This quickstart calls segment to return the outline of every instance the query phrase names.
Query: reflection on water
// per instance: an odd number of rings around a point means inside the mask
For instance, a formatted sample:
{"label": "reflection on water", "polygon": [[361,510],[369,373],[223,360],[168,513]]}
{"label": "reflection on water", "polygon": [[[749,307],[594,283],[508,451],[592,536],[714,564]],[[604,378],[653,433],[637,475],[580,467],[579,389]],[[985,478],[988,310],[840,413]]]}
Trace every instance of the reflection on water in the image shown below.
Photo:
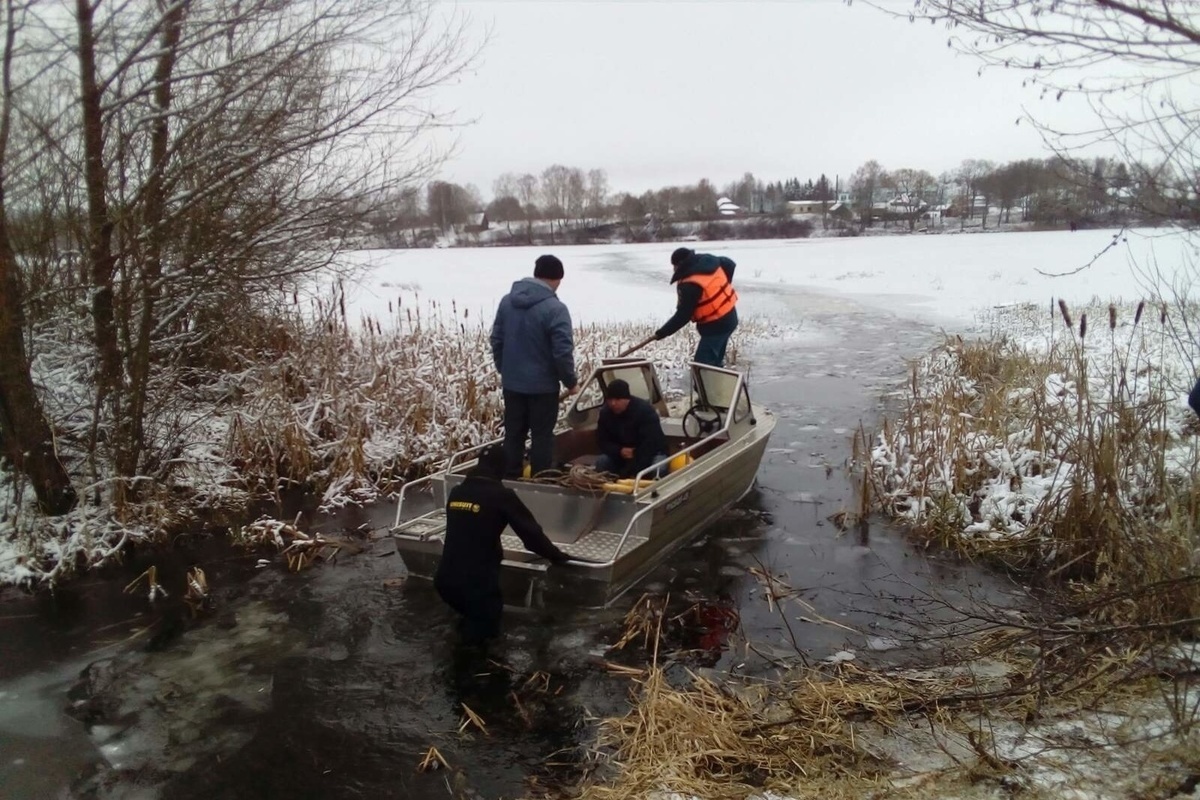
{"label": "reflection on water", "polygon": [[[609,610],[587,611],[561,607],[507,612],[504,642],[485,654],[457,645],[453,617],[424,580],[405,580],[401,562],[386,539],[301,575],[251,570],[253,559],[219,550],[195,554],[214,587],[218,611],[198,623],[169,610],[147,611],[145,599],[119,593],[136,572],[80,584],[48,603],[43,597],[9,601],[0,628],[6,651],[0,675],[0,781],[5,797],[125,797],[204,798],[515,797],[573,774],[595,732],[594,718],[622,712],[632,684],[602,662],[645,663],[651,656],[636,639],[618,653],[623,618],[646,591],[662,597],[660,659],[676,673],[684,668],[768,672],[800,658],[919,659],[953,621],[952,610],[981,595],[1002,598],[1006,589],[995,577],[911,548],[900,533],[873,519],[866,540],[829,519],[858,506],[846,471],[853,431],[875,424],[881,395],[904,368],[896,354],[917,354],[931,341],[931,331],[811,295],[746,292],[746,305],[802,322],[802,337],[757,348],[750,364],[755,401],[770,405],[779,419],[755,489],[732,511]],[[355,510],[322,525],[331,532],[387,527],[393,510]],[[420,773],[416,768],[434,746],[450,768]]]}

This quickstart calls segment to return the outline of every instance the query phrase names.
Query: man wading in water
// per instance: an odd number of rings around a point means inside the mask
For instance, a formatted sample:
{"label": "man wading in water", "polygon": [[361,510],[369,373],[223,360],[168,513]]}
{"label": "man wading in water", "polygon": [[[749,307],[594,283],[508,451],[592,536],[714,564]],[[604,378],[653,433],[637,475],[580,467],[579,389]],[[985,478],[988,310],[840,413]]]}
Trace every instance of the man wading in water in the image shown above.
{"label": "man wading in water", "polygon": [[505,527],[511,527],[528,550],[555,563],[562,563],[570,559],[548,539],[539,523],[513,490],[503,485],[502,479],[505,467],[505,451],[500,445],[490,445],[479,453],[477,466],[470,471],[464,481],[449,491],[446,509],[446,530],[443,549],[434,584],[441,598],[463,617],[460,627],[464,644],[482,645],[500,634],[503,605],[499,580],[503,550],[500,539]]}

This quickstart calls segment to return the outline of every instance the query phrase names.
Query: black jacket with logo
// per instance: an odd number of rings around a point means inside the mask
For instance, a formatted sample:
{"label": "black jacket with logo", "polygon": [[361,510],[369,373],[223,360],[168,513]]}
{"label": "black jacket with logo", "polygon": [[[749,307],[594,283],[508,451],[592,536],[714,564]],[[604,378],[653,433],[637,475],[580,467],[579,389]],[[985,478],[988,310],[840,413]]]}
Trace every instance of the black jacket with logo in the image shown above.
{"label": "black jacket with logo", "polygon": [[498,584],[499,570],[503,554],[500,538],[506,527],[511,527],[529,551],[559,564],[569,558],[548,539],[539,523],[513,490],[505,486],[497,477],[478,469],[468,474],[462,483],[452,489],[448,496],[446,510],[447,526],[442,554],[436,577],[436,582],[461,586],[474,585],[481,589],[494,587]]}

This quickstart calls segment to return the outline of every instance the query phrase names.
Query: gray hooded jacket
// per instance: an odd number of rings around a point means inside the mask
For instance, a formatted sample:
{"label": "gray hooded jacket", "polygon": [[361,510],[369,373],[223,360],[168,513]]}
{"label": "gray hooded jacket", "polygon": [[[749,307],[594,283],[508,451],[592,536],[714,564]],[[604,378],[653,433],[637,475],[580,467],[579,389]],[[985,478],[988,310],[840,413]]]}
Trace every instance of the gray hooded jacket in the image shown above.
{"label": "gray hooded jacket", "polygon": [[491,332],[490,340],[495,367],[501,375],[503,390],[526,394],[541,394],[558,393],[560,386],[571,389],[577,382],[573,352],[573,335],[571,319],[567,308],[548,285],[535,278],[527,277],[514,282],[510,293],[501,298]]}

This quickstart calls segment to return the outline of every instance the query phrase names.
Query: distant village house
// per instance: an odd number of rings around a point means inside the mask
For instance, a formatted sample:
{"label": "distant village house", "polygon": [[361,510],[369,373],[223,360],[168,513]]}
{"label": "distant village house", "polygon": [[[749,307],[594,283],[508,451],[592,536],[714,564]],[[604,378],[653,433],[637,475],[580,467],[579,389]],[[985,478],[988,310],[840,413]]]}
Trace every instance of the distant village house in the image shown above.
{"label": "distant village house", "polygon": [[743,212],[742,208],[727,197],[722,197],[718,199],[717,204],[719,214],[723,216],[741,216]]}
{"label": "distant village house", "polygon": [[824,213],[832,205],[832,201],[827,200],[823,200],[803,199],[805,200],[793,200],[787,201],[787,207],[789,214],[796,215],[813,214]]}
{"label": "distant village house", "polygon": [[485,211],[478,211],[470,215],[464,228],[464,232],[470,234],[475,234],[480,233],[489,229],[489,221]]}

